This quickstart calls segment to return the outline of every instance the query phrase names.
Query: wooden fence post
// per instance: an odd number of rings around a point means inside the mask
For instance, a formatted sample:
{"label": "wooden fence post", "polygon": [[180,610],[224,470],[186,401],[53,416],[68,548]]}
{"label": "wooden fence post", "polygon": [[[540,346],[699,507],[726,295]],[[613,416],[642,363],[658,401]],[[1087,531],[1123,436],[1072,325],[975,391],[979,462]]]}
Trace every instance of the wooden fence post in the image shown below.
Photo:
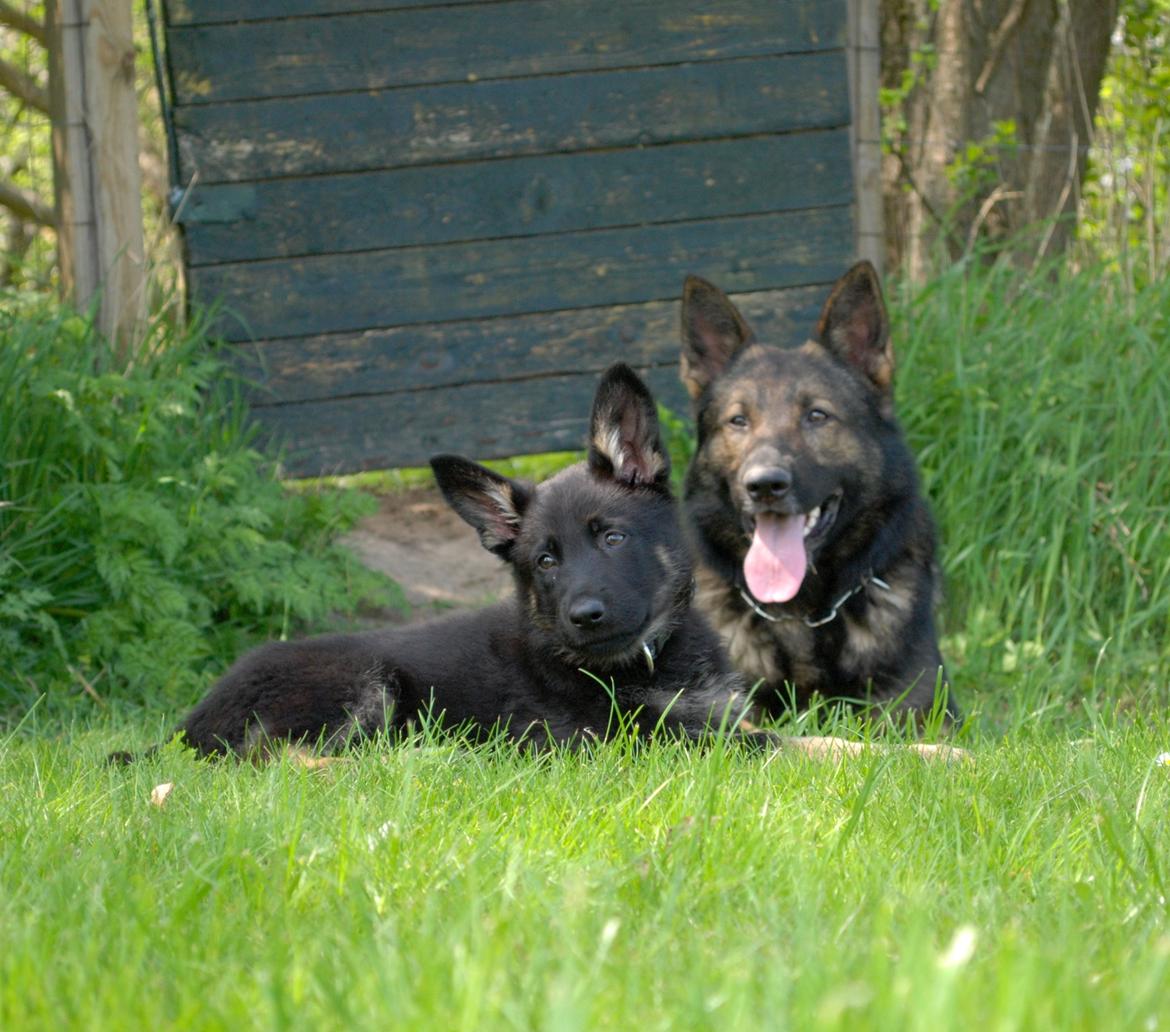
{"label": "wooden fence post", "polygon": [[50,82],[60,277],[64,296],[81,309],[98,297],[98,327],[126,354],[141,327],[145,310],[145,265],[138,149],[138,115],[134,73],[135,54],[132,27],[132,0],[47,0],[46,20],[50,33]]}
{"label": "wooden fence post", "polygon": [[870,260],[881,274],[884,266],[885,248],[881,169],[882,164],[879,97],[880,77],[880,27],[879,0],[848,0],[848,61],[852,112],[851,138],[856,200],[856,256]]}

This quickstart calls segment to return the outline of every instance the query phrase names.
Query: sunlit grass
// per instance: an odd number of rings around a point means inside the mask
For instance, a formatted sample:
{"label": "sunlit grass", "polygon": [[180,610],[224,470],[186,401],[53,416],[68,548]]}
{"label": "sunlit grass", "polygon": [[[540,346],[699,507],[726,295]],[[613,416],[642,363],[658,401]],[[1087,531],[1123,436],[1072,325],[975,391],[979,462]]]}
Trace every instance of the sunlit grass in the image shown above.
{"label": "sunlit grass", "polygon": [[[669,743],[636,748],[623,741],[583,753],[527,758],[506,747],[472,750],[425,738],[413,747],[370,747],[346,764],[311,773],[283,760],[264,766],[200,762],[174,747],[129,769],[104,767],[104,750],[124,743],[125,729],[103,726],[64,737],[22,734],[6,744],[0,763],[6,798],[0,825],[0,1024],[7,1028],[223,1027],[486,1028],[792,1028],[1153,1027],[1170,1018],[1170,931],[1167,926],[1170,769],[1153,765],[1170,734],[1164,715],[1133,722],[1107,719],[1081,740],[1025,728],[998,741],[970,739],[970,763],[927,764],[907,752],[875,752],[840,765],[716,746],[700,751]],[[154,785],[176,786],[161,808],[148,801]]]}

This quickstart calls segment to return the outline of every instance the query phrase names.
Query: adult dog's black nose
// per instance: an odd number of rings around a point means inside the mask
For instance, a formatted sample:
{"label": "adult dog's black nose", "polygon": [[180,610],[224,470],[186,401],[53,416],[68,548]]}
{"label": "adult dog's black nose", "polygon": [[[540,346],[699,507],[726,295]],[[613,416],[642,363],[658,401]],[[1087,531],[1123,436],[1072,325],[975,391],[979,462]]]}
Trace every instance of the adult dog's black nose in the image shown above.
{"label": "adult dog's black nose", "polygon": [[603,622],[606,616],[606,609],[604,604],[598,597],[583,597],[573,602],[568,611],[569,619],[574,626],[582,630],[594,629]]}
{"label": "adult dog's black nose", "polygon": [[793,482],[792,474],[787,469],[777,466],[752,468],[745,471],[744,485],[750,497],[755,501],[765,501],[784,497],[791,489]]}

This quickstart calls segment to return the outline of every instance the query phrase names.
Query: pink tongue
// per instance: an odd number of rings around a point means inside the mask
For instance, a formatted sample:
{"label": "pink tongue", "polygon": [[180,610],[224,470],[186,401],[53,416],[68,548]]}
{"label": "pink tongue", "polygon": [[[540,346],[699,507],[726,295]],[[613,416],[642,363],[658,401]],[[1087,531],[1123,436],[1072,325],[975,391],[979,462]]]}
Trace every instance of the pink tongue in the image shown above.
{"label": "pink tongue", "polygon": [[804,515],[782,516],[768,514],[758,517],[751,545],[743,566],[746,583],[752,595],[761,602],[785,602],[793,598],[799,590],[807,568],[807,559],[803,539]]}

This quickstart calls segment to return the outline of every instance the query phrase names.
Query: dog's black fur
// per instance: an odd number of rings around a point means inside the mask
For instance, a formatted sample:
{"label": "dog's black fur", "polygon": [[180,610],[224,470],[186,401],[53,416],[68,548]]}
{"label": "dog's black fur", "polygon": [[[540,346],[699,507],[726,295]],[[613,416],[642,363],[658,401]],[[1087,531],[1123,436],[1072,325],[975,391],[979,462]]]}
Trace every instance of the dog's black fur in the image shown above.
{"label": "dog's black fur", "polygon": [[692,606],[693,570],[669,484],[669,459],[660,441],[654,401],[632,370],[617,364],[604,375],[594,399],[588,458],[538,486],[510,479],[457,456],[437,456],[431,463],[446,500],[478,532],[483,545],[512,566],[516,597],[481,610],[404,628],[266,644],[239,659],[178,728],[185,742],[203,754],[246,753],[276,739],[318,746],[328,752],[383,729],[405,731],[428,714],[447,728],[461,727],[475,740],[497,730],[532,747],[612,735],[624,717],[644,734],[659,729],[693,739],[727,724],[734,728],[747,701],[714,632]]}
{"label": "dog's black fur", "polygon": [[[889,705],[921,714],[933,708],[942,665],[932,613],[939,584],[934,523],[918,485],[915,462],[895,418],[892,392],[893,358],[886,310],[875,270],[865,261],[852,267],[831,290],[813,339],[793,350],[761,343],[723,291],[696,276],[686,280],[682,309],[682,379],[695,403],[698,447],[686,478],[685,507],[698,553],[698,602],[727,644],[734,666],[752,682],[763,681],[755,699],[772,712],[807,705],[813,696]],[[948,696],[947,717],[958,717]],[[768,599],[754,597],[749,581]]]}

